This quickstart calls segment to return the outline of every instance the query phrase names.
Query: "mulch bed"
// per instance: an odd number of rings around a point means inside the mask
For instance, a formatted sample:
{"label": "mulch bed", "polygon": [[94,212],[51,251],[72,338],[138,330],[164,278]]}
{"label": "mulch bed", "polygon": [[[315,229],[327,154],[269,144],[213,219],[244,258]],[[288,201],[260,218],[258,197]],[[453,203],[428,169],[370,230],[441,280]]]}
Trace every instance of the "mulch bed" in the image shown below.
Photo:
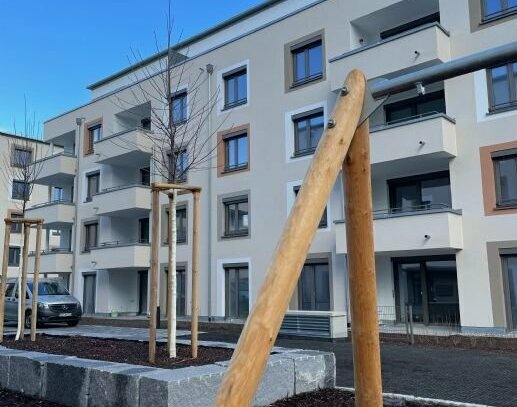
{"label": "mulch bed", "polygon": [[38,335],[36,342],[31,342],[27,337],[22,341],[15,341],[11,336],[5,339],[3,345],[9,348],[85,358],[113,362],[149,366],[172,369],[190,366],[196,366],[210,364],[217,362],[230,360],[233,350],[224,348],[205,347],[199,346],[197,359],[191,359],[191,346],[177,345],[177,357],[171,360],[168,356],[166,344],[157,343],[156,356],[156,364],[152,365],[148,363],[148,343],[135,341],[91,338],[74,336],[66,337],[44,335]]}
{"label": "mulch bed", "polygon": [[[314,392],[304,393],[278,401],[269,407],[351,407],[355,407],[355,398],[352,393],[337,389],[325,389]],[[401,401],[401,405],[397,403],[397,407],[424,407],[437,406],[434,404],[425,404]],[[387,407],[391,405],[384,405]]]}
{"label": "mulch bed", "polygon": [[15,393],[0,389],[0,407],[65,407],[59,404],[47,401],[38,400],[30,398],[19,393]]}

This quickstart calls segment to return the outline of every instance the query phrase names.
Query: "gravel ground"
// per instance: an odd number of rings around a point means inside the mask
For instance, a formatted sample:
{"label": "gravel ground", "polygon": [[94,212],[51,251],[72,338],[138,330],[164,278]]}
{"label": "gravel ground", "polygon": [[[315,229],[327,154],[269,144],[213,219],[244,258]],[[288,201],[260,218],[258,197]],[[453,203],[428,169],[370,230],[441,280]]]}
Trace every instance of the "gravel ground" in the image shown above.
{"label": "gravel ground", "polygon": [[0,407],[65,407],[65,406],[51,402],[33,399],[18,393],[14,393],[4,390],[0,390]]}

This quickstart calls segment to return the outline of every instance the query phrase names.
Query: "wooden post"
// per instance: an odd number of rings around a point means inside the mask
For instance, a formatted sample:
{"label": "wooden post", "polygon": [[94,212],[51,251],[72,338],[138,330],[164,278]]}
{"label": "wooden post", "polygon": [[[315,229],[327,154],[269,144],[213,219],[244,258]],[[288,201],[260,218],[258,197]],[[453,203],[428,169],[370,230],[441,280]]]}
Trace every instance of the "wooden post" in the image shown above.
{"label": "wooden post", "polygon": [[333,113],[332,118],[319,144],[286,224],[254,306],[248,318],[231,361],[220,388],[214,406],[219,407],[245,407],[251,404],[292,295],[297,285],[302,268],[328,199],[340,171],[351,141],[358,124],[363,104],[366,79],[360,71],[352,71],[348,76],[346,83],[349,92],[342,92]]}
{"label": "wooden post", "polygon": [[21,324],[19,331],[20,331],[20,340],[24,340],[25,328],[25,322],[27,281],[28,257],[29,242],[31,225],[27,222],[24,222],[23,252],[22,277],[21,282],[21,286],[18,292],[19,295],[18,300],[20,304],[19,310],[21,310],[21,315],[19,315],[19,319],[18,323]]}
{"label": "wooden post", "polygon": [[199,310],[198,301],[198,291],[199,269],[199,210],[200,190],[193,191],[193,232],[192,255],[192,296],[191,319],[191,355],[193,359],[196,359],[198,355],[198,314]]}
{"label": "wooden post", "polygon": [[8,265],[9,246],[10,240],[10,231],[11,223],[6,218],[5,220],[4,244],[3,247],[3,256],[1,277],[0,290],[0,343],[4,342],[3,341],[4,325],[5,305],[5,300],[6,284]]}
{"label": "wooden post", "polygon": [[151,287],[149,333],[149,362],[154,364],[156,357],[156,329],[157,325],[156,321],[157,315],[157,295],[159,272],[159,195],[159,191],[152,188],[152,230],[151,253]]}
{"label": "wooden post", "polygon": [[39,278],[40,267],[41,247],[42,222],[38,222],[37,225],[36,242],[35,255],[35,259],[33,275],[32,305],[31,324],[31,341],[35,341],[36,339],[37,320],[38,304]]}
{"label": "wooden post", "polygon": [[350,293],[355,395],[356,397],[356,407],[383,407],[382,388],[377,304],[372,205],[371,176],[369,142],[369,125],[367,119],[357,130],[350,146],[347,157],[343,164],[344,184],[346,197],[345,208],[346,230],[348,254],[348,269]]}

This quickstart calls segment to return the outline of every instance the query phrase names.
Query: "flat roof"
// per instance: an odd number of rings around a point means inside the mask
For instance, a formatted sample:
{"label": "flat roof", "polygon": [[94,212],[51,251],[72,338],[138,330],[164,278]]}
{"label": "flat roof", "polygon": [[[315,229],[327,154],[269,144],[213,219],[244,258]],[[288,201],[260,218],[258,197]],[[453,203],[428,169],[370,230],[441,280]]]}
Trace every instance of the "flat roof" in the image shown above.
{"label": "flat roof", "polygon": [[[198,41],[199,41],[241,21],[272,7],[277,4],[287,0],[268,0],[260,4],[234,16],[210,28],[188,38],[176,44],[176,45],[171,48],[176,51]],[[141,67],[149,64],[163,57],[167,54],[167,48],[126,68],[104,78],[88,86],[86,89],[93,90],[110,82],[126,75]]]}
{"label": "flat roof", "polygon": [[0,131],[0,136],[9,137],[18,139],[25,140],[29,141],[48,145],[49,143],[37,138],[35,138],[31,136],[15,135],[17,134],[8,133]]}

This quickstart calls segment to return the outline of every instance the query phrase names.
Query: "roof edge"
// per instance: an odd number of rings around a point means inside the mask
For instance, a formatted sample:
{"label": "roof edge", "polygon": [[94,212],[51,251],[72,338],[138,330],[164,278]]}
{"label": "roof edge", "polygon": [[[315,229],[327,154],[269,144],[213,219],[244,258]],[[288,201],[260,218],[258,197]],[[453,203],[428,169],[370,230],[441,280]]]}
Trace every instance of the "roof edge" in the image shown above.
{"label": "roof edge", "polygon": [[9,133],[2,131],[0,131],[0,136],[9,137],[28,141],[47,145],[51,144],[41,139],[35,138],[31,136],[16,135],[16,134]]}

